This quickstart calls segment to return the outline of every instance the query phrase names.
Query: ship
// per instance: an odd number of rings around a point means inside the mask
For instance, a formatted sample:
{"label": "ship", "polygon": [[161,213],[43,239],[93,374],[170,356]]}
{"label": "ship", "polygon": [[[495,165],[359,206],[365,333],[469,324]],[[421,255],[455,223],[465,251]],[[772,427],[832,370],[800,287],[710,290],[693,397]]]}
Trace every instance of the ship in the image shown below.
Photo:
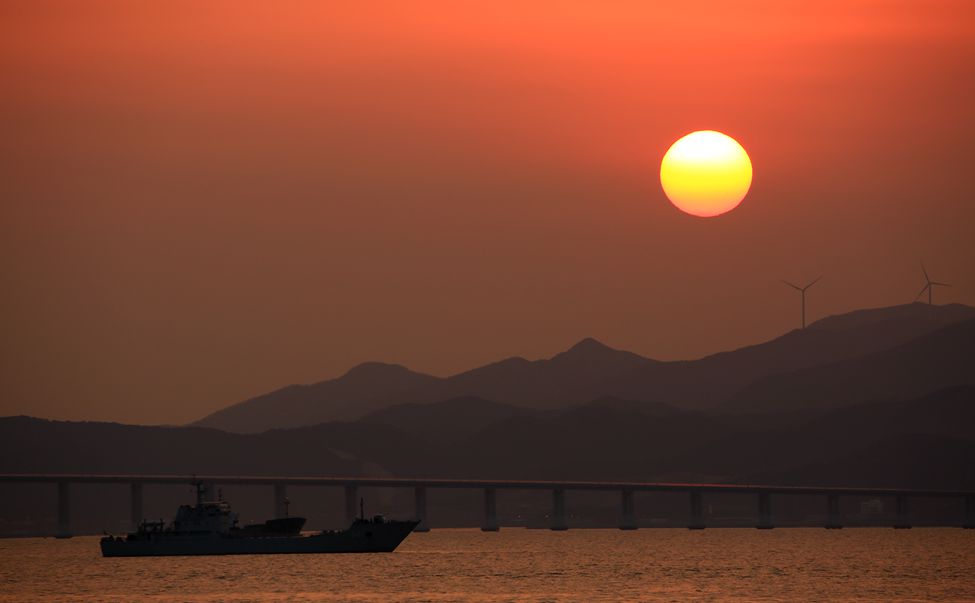
{"label": "ship", "polygon": [[205,489],[202,483],[194,483],[196,490],[196,505],[180,505],[173,522],[143,520],[135,531],[122,536],[107,535],[100,540],[102,557],[276,554],[325,553],[358,553],[393,552],[420,522],[412,520],[390,520],[379,514],[366,519],[360,500],[360,514],[347,529],[302,533],[305,517],[288,517],[286,500],[284,517],[274,518],[258,524],[239,525],[238,515],[221,496],[214,500],[205,500]]}

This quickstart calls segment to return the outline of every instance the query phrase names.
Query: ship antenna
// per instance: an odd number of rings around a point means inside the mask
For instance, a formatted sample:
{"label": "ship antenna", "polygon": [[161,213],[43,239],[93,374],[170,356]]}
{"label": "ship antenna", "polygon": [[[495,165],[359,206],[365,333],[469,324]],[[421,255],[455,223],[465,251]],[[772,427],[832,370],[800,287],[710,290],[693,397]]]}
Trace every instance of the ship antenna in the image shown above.
{"label": "ship antenna", "polygon": [[190,482],[192,486],[194,486],[196,490],[196,502],[197,506],[202,505],[203,501],[204,494],[203,481],[196,479],[196,476],[194,474],[192,481]]}

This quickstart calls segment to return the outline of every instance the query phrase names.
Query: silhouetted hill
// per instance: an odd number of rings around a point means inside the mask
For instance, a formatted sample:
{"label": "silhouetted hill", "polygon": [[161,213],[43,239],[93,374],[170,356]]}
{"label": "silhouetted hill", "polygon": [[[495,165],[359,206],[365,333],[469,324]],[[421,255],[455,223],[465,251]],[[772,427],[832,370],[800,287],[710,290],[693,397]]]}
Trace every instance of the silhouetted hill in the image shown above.
{"label": "silhouetted hill", "polygon": [[[875,309],[863,309],[824,318],[813,323],[807,328],[836,331],[850,331],[859,330],[864,333],[869,332],[876,337],[903,340],[915,337],[947,325],[975,318],[975,308],[959,304],[932,305],[916,302],[914,303]],[[872,329],[872,331],[863,331],[863,329]]]}
{"label": "silhouetted hill", "polygon": [[610,396],[604,396],[591,401],[581,406],[584,408],[595,409],[603,409],[620,412],[634,412],[649,416],[659,417],[683,412],[673,406],[665,403],[628,400]]}
{"label": "silhouetted hill", "polygon": [[842,361],[763,378],[735,394],[722,408],[729,410],[748,412],[832,407],[865,401],[909,398],[950,386],[975,384],[975,320],[954,324],[885,350]]}
{"label": "silhouetted hill", "polygon": [[[552,358],[532,361],[514,357],[442,379],[410,372],[403,367],[373,364],[360,366],[341,378],[308,386],[293,386],[226,408],[196,423],[236,432],[255,432],[270,428],[306,425],[335,420],[355,420],[377,410],[401,404],[425,404],[460,398],[478,398],[531,409],[564,408],[602,397],[636,400],[654,400],[687,409],[705,409],[717,406],[764,379],[775,380],[799,370],[838,363],[886,350],[951,324],[975,318],[975,308],[959,305],[934,306],[914,304],[858,311],[819,320],[803,330],[795,330],[768,342],[689,361],[661,362],[611,348],[589,338]],[[938,383],[936,379],[921,379],[916,387],[905,390],[908,394],[922,394],[960,381]]]}
{"label": "silhouetted hill", "polygon": [[443,451],[443,447],[427,441],[402,429],[376,422],[360,420],[352,422],[333,422],[293,429],[274,430],[259,435],[267,437],[269,441],[285,443],[293,441],[327,443],[328,449],[342,458],[359,463],[369,475],[391,476],[396,475],[434,475],[441,462],[440,457]]}
{"label": "silhouetted hill", "polygon": [[474,397],[464,397],[427,404],[410,403],[393,406],[371,413],[362,419],[363,423],[385,425],[405,432],[425,442],[438,443],[452,443],[464,440],[488,426],[504,419],[526,413],[525,409],[508,404],[504,404]]}
{"label": "silhouetted hill", "polygon": [[579,342],[566,351],[547,359],[531,361],[520,358],[513,358],[461,373],[405,394],[402,400],[412,402],[427,402],[469,396],[473,396],[531,408],[555,408],[581,403],[606,394],[613,382],[629,371],[662,363],[632,353],[613,349],[589,337]]}
{"label": "silhouetted hill", "polygon": [[205,428],[135,426],[112,423],[51,421],[26,417],[0,418],[0,473],[62,472],[69,473],[226,474],[269,474],[300,475],[319,474],[358,475],[363,470],[359,461],[339,458],[330,448],[330,443],[316,438],[280,437],[273,435],[240,435]]}
{"label": "silhouetted hill", "polygon": [[[397,475],[428,476],[533,476],[535,471],[549,472],[560,463],[556,456],[573,447],[591,454],[592,444],[608,440],[614,444],[605,450],[610,455],[617,453],[621,428],[632,432],[631,442],[635,447],[659,429],[669,430],[667,437],[657,437],[654,445],[665,445],[682,434],[669,428],[670,422],[660,423],[660,427],[648,427],[660,418],[683,413],[666,405],[605,398],[566,409],[537,411],[476,398],[458,398],[430,404],[403,404],[375,412],[358,421],[346,423],[331,423],[280,432],[311,434],[330,443],[333,448],[367,462],[380,465]],[[596,454],[592,459],[571,459],[571,472],[606,470],[606,455]],[[612,461],[620,470],[613,474],[623,476],[622,470],[637,472],[645,468]],[[636,455],[634,462],[643,463],[643,455]]]}
{"label": "silhouetted hill", "polygon": [[453,455],[468,469],[488,476],[536,479],[541,475],[549,479],[639,480],[654,476],[683,477],[680,469],[667,464],[667,458],[696,446],[696,442],[712,440],[724,427],[711,418],[699,413],[681,411],[661,405],[615,399],[603,399],[565,409],[542,411],[506,419],[487,427],[467,440],[463,449]]}
{"label": "silhouetted hill", "polygon": [[[94,423],[63,423],[24,418],[0,419],[0,472],[92,472],[344,475],[353,474],[473,478],[696,481],[772,481],[813,486],[831,470],[830,483],[925,487],[935,480],[940,488],[974,487],[970,452],[975,444],[975,386],[951,388],[911,400],[850,406],[824,411],[783,414],[724,415],[681,410],[655,403],[606,399],[557,410],[526,410],[478,399],[457,399],[430,405],[405,405],[354,422],[336,422],[254,435],[230,434],[208,429],[141,427]],[[925,474],[919,461],[903,472],[907,452],[884,458],[898,441],[910,445],[911,454],[940,463]],[[457,438],[430,437],[431,422],[441,431],[465,434]],[[463,410],[479,412],[480,421],[470,421]],[[926,450],[916,442],[929,442]]]}
{"label": "silhouetted hill", "polygon": [[269,429],[305,426],[330,421],[358,418],[373,408],[385,406],[380,401],[395,394],[438,381],[437,377],[414,372],[402,366],[372,362],[358,365],[338,378],[308,385],[293,385],[238,403],[214,413],[196,422],[194,426],[213,427],[232,432],[247,433],[259,432]]}
{"label": "silhouetted hill", "polygon": [[746,478],[750,483],[787,484],[801,483],[827,486],[888,487],[892,484],[904,484],[916,489],[946,489],[975,490],[975,441],[922,434],[902,434],[872,443],[848,454],[775,473],[754,474]]}
{"label": "silhouetted hill", "polygon": [[[903,436],[923,435],[936,441],[975,440],[975,387],[955,387],[912,400],[859,405],[825,411],[756,415],[716,415],[678,410],[665,405],[614,399],[604,399],[560,410],[522,411],[488,424],[468,437],[447,444],[429,443],[421,430],[404,440],[402,449],[386,444],[386,455],[395,465],[395,474],[416,475],[473,476],[533,479],[617,479],[738,481],[753,480],[755,475],[776,475],[786,482],[791,468],[804,468],[833,458],[847,458],[868,447]],[[423,423],[404,416],[425,408],[413,405],[397,408],[398,424],[405,430]],[[382,456],[365,451],[360,436],[350,438],[351,453],[382,463]],[[939,468],[940,475],[962,479],[968,469],[957,462]],[[850,469],[836,474],[852,483],[867,476]],[[442,419],[451,413],[442,413],[437,420],[445,430],[454,430],[456,423]],[[903,480],[893,479],[886,484],[919,484],[907,475]],[[413,461],[413,447],[422,450],[423,460]],[[444,411],[453,403],[449,401],[434,405]],[[463,422],[463,415],[457,412],[453,420]],[[794,479],[791,483],[817,483]]]}
{"label": "silhouetted hill", "polygon": [[[975,441],[975,386],[960,386],[946,389],[908,400],[856,405],[812,412],[753,414],[738,417],[718,415],[720,421],[729,426],[728,433],[711,441],[703,442],[687,454],[674,458],[673,462],[693,473],[712,472],[733,480],[755,480],[757,476],[774,475],[785,480],[792,470],[842,458],[850,458],[866,447],[904,435],[923,435],[938,439]],[[851,480],[869,477],[851,470],[840,474]],[[953,464],[953,474],[960,479],[964,468]],[[782,421],[791,416],[793,421]]]}
{"label": "silhouetted hill", "polygon": [[[411,372],[400,366],[374,364],[362,365],[337,379],[307,386],[290,386],[221,410],[199,421],[193,425],[214,427],[235,432],[257,432],[272,428],[303,426],[335,420],[358,419],[375,410],[406,403],[428,403],[457,398],[480,398],[528,407],[566,406],[601,396],[614,379],[633,368],[657,363],[631,353],[612,349],[592,339],[587,339],[550,359],[531,361],[521,358],[511,358],[443,379]],[[359,373],[368,373],[368,378],[357,378]]]}
{"label": "silhouetted hill", "polygon": [[358,459],[391,475],[412,476],[597,479],[637,479],[666,469],[661,462],[668,456],[692,448],[697,441],[713,438],[723,426],[701,414],[684,412],[662,404],[605,398],[564,409],[531,410],[475,398],[458,398],[431,404],[406,404],[379,411],[357,421],[328,423],[297,429],[271,431],[261,435],[280,440],[327,441],[331,449],[344,456]]}
{"label": "silhouetted hill", "polygon": [[623,397],[658,400],[687,408],[708,408],[716,406],[753,382],[765,377],[836,362],[887,349],[954,323],[975,318],[975,308],[956,304],[939,306],[915,303],[884,308],[861,310],[820,320],[803,330],[798,329],[765,343],[712,355],[698,360],[666,363],[633,372],[620,378],[613,390],[606,393]]}

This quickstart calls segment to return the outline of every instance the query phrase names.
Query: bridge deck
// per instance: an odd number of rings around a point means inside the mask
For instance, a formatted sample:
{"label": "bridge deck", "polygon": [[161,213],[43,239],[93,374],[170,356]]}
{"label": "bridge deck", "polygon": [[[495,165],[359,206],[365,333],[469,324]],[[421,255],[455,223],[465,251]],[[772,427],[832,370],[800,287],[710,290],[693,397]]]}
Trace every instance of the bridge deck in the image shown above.
{"label": "bridge deck", "polygon": [[958,497],[975,496],[975,491],[813,486],[793,486],[749,484],[643,482],[548,481],[544,480],[495,480],[473,479],[286,476],[177,475],[63,474],[0,474],[0,482],[9,483],[130,483],[153,484],[184,484],[196,481],[236,485],[348,486],[369,487],[413,487],[436,488],[545,490],[634,491],[731,493],[758,493],[781,494],[888,496]]}

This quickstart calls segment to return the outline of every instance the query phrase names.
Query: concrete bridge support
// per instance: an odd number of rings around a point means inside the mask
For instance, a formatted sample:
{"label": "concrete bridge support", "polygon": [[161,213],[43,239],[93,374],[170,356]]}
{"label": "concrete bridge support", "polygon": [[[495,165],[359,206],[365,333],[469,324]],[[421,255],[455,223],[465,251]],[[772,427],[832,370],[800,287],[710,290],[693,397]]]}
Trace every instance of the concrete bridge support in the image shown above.
{"label": "concrete bridge support", "polygon": [[552,489],[553,501],[550,530],[563,531],[568,529],[565,514],[565,490],[561,488]]}
{"label": "concrete bridge support", "polygon": [[70,515],[70,482],[64,481],[59,481],[57,485],[58,493],[58,520],[56,538],[69,538],[73,535],[71,534]]}
{"label": "concrete bridge support", "polygon": [[621,530],[636,530],[638,527],[635,514],[634,493],[632,490],[621,490],[621,522],[619,526]]}
{"label": "concrete bridge support", "polygon": [[359,512],[358,505],[358,488],[354,485],[345,485],[345,514],[346,526],[351,525],[355,520]]}
{"label": "concrete bridge support", "polygon": [[420,522],[414,530],[414,532],[429,532],[430,529],[427,523],[427,512],[426,487],[416,487],[414,491],[415,507],[415,519]]}
{"label": "concrete bridge support", "polygon": [[500,528],[497,516],[496,493],[496,489],[492,488],[484,488],[484,520],[480,530],[487,532],[497,532]]}
{"label": "concrete bridge support", "polygon": [[773,529],[774,527],[772,517],[771,494],[767,492],[758,493],[758,522],[756,526],[757,529]]}
{"label": "concrete bridge support", "polygon": [[966,516],[963,526],[964,529],[975,529],[975,496],[967,496],[965,499],[965,510]]}
{"label": "concrete bridge support", "polygon": [[273,518],[282,518],[288,516],[288,507],[287,484],[283,483],[275,483],[273,490]]}
{"label": "concrete bridge support", "polygon": [[690,500],[690,515],[688,529],[694,530],[705,529],[702,493],[699,491],[691,491],[689,496]]}
{"label": "concrete bridge support", "polygon": [[827,497],[827,521],[825,527],[827,529],[842,529],[842,522],[840,512],[839,495],[835,494],[829,494]]}
{"label": "concrete bridge support", "polygon": [[896,517],[894,527],[896,529],[910,529],[911,527],[908,498],[904,495],[900,495],[895,498]]}
{"label": "concrete bridge support", "polygon": [[139,482],[132,482],[130,485],[130,530],[137,530],[144,518],[143,503],[143,485]]}

